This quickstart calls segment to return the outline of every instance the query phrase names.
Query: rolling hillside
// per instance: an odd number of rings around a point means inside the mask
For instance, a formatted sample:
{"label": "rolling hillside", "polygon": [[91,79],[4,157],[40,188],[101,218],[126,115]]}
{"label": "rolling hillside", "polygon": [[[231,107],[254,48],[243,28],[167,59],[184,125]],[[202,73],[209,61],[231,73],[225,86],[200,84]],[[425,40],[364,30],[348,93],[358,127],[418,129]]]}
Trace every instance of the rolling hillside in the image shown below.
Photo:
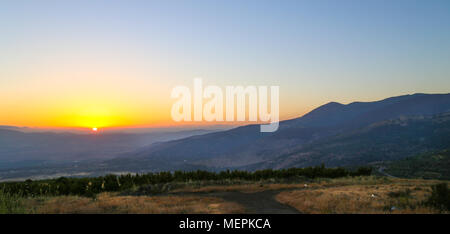
{"label": "rolling hillside", "polygon": [[310,166],[324,163],[328,166],[337,166],[363,164],[379,160],[395,160],[448,145],[447,139],[449,139],[448,115],[442,114],[450,111],[450,94],[416,94],[389,98],[374,102],[356,102],[345,105],[333,102],[324,105],[299,118],[281,122],[279,130],[273,133],[260,133],[257,125],[246,126],[226,131],[191,137],[160,144],[122,156],[122,157],[105,162],[106,167],[115,167],[120,166],[130,169],[137,167],[143,170],[154,170],[190,167],[209,168],[214,169],[237,168],[255,169],[262,168],[280,168],[296,166]]}
{"label": "rolling hillside", "polygon": [[340,134],[300,147],[299,149],[270,161],[265,162],[259,165],[253,165],[257,168],[269,168],[302,167],[315,165],[319,162],[326,164],[328,166],[344,166],[361,165],[381,161],[394,161],[426,152],[445,149],[450,147],[450,112],[433,116],[405,117],[375,123],[366,127]]}
{"label": "rolling hillside", "polygon": [[441,179],[448,180],[450,179],[450,150],[444,150],[432,152],[421,154],[411,157],[406,158],[402,160],[396,161],[390,164],[385,171],[392,175],[405,178]]}

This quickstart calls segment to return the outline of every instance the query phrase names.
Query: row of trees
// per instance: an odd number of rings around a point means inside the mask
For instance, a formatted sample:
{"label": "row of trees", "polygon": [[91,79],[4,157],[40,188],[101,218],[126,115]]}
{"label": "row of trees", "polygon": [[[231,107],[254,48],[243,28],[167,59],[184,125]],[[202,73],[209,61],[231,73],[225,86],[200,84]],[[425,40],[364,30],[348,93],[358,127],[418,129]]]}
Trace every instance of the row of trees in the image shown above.
{"label": "row of trees", "polygon": [[365,176],[371,174],[371,168],[362,167],[355,171],[350,171],[343,168],[325,168],[323,165],[318,167],[295,168],[276,170],[269,169],[250,172],[246,171],[230,170],[218,172],[202,171],[185,171],[165,172],[141,174],[113,175],[109,175],[92,178],[71,178],[61,177],[57,179],[35,181],[29,180],[22,182],[6,182],[0,184],[0,189],[7,193],[14,194],[19,194],[25,196],[43,196],[66,195],[74,195],[91,196],[101,192],[107,192],[123,191],[144,185],[177,182],[204,181],[239,180],[257,181],[271,179],[281,179],[298,177],[317,178],[333,178],[349,176]]}

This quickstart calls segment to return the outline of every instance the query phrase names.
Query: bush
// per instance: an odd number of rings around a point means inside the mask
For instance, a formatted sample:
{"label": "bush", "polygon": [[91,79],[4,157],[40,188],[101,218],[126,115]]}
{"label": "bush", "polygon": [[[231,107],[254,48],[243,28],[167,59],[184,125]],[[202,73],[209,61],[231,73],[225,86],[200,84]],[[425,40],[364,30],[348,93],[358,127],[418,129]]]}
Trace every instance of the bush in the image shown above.
{"label": "bush", "polygon": [[22,204],[23,200],[22,196],[16,194],[12,194],[6,193],[2,190],[0,188],[0,214],[21,213],[25,213],[25,209],[24,209]]}
{"label": "bush", "polygon": [[443,183],[432,186],[432,191],[431,196],[427,199],[427,204],[438,209],[442,211],[449,211],[450,209],[450,191],[446,183]]}

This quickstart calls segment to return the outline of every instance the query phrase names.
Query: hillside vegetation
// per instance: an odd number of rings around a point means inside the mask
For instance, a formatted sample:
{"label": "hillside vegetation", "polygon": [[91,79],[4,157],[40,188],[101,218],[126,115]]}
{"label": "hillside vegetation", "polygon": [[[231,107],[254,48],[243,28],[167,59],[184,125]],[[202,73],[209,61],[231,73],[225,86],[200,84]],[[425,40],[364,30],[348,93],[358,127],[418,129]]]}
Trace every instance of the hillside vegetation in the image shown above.
{"label": "hillside vegetation", "polygon": [[165,184],[172,182],[207,181],[243,180],[252,181],[257,181],[267,179],[279,179],[297,177],[316,178],[320,177],[335,178],[349,176],[362,176],[371,174],[371,168],[362,167],[355,171],[350,171],[343,168],[325,168],[323,165],[319,167],[294,168],[279,170],[271,170],[271,169],[252,172],[244,171],[223,171],[218,173],[205,171],[192,171],[186,172],[182,171],[168,172],[152,173],[131,175],[131,174],[116,176],[118,175],[110,175],[92,178],[67,178],[63,177],[56,179],[35,181],[29,180],[22,182],[5,182],[0,184],[0,190],[7,194],[27,196],[46,196],[69,195],[94,196],[96,194],[104,192],[114,192],[132,190],[144,185],[152,185],[151,188],[156,191],[169,189]]}
{"label": "hillside vegetation", "polygon": [[450,149],[439,151],[426,153],[411,157],[398,161],[391,163],[385,171],[390,174],[395,176],[409,178],[439,179],[450,180]]}
{"label": "hillside vegetation", "polygon": [[422,116],[412,117],[405,117],[379,122],[357,130],[345,132],[301,147],[300,148],[269,162],[256,166],[256,168],[304,167],[309,166],[317,161],[323,162],[328,166],[341,166],[364,165],[370,163],[382,161],[395,161],[427,152],[444,150],[450,148],[450,113],[426,117]]}

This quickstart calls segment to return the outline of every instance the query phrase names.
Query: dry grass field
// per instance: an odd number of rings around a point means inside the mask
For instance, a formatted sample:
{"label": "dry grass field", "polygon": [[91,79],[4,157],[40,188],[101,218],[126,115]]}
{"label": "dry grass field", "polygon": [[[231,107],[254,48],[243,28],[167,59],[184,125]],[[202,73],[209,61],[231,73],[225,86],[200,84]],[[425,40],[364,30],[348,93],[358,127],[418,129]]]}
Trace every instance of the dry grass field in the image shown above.
{"label": "dry grass field", "polygon": [[254,183],[250,184],[228,185],[215,185],[200,187],[192,187],[188,186],[170,191],[169,193],[175,194],[178,193],[202,193],[225,192],[233,192],[231,191],[246,193],[252,193],[265,191],[270,190],[276,190],[293,189],[304,188],[304,183],[291,183],[287,184],[279,183],[268,183],[270,184],[262,183]]}
{"label": "dry grass field", "polygon": [[63,196],[50,198],[42,200],[38,199],[31,199],[26,202],[26,206],[28,206],[33,213],[56,214],[73,213],[86,213],[90,214],[95,213],[115,214],[120,213],[133,213],[137,214],[141,213],[154,214],[179,214],[188,213],[192,214],[199,213],[215,214],[232,213],[238,213],[242,212],[242,208],[237,204],[231,202],[227,202],[219,198],[211,197],[189,196],[155,196],[151,197],[143,196],[119,196],[115,194],[107,193],[102,193],[94,199],[90,198],[74,196]]}
{"label": "dry grass field", "polygon": [[386,178],[380,179],[373,177],[352,179],[348,178],[323,181],[313,184],[306,189],[286,191],[280,192],[275,198],[280,202],[292,206],[304,213],[317,214],[343,214],[347,213],[356,214],[375,214],[419,213],[439,213],[440,211],[426,206],[422,203],[431,195],[431,185],[439,183],[439,181],[425,180],[389,179]]}
{"label": "dry grass field", "polygon": [[241,181],[236,184],[220,185],[209,184],[195,185],[187,183],[183,186],[177,186],[170,190],[157,194],[100,193],[94,197],[70,196],[52,196],[21,198],[16,196],[0,200],[0,213],[43,213],[47,214],[80,213],[143,213],[160,214],[191,213],[216,214],[235,213],[244,213],[250,210],[248,197],[252,197],[250,201],[266,201],[268,204],[254,202],[257,207],[271,206],[269,203],[284,204],[297,209],[300,213],[323,214],[370,214],[374,213],[385,214],[412,213],[441,213],[443,212],[425,205],[425,201],[430,197],[433,185],[450,182],[446,181],[411,179],[402,179],[374,176],[363,176],[359,177],[348,177],[336,179],[326,179],[300,180],[288,182],[275,181],[245,182]]}

